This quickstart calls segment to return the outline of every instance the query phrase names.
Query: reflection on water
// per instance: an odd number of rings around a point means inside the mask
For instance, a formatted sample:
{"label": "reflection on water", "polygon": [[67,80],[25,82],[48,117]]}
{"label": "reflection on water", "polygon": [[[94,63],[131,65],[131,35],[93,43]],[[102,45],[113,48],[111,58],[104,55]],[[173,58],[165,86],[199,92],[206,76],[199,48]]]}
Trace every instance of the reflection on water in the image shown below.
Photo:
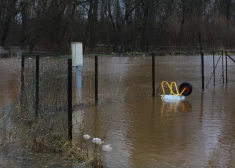
{"label": "reflection on water", "polygon": [[[181,102],[177,104],[172,103],[166,104],[159,98],[147,98],[139,100],[130,100],[113,104],[108,104],[98,108],[99,110],[95,112],[94,107],[86,110],[87,117],[86,119],[87,125],[85,126],[86,132],[99,137],[106,137],[105,141],[112,144],[113,150],[111,153],[105,153],[105,159],[107,167],[187,167],[219,167],[227,167],[235,167],[234,149],[235,138],[234,121],[234,107],[226,106],[226,104],[230,105],[234,104],[232,97],[222,100],[220,96],[213,100],[210,93],[204,95],[203,105],[201,101],[201,95],[194,94],[190,97],[188,97],[186,102]],[[218,94],[222,92],[218,90],[214,93]]]}
{"label": "reflection on water", "polygon": [[[105,142],[112,145],[113,150],[110,152],[104,152],[104,160],[106,167],[112,168],[123,167],[198,167],[235,167],[235,100],[233,95],[235,80],[233,77],[235,70],[232,62],[228,63],[228,68],[229,84],[226,86],[221,85],[223,80],[221,73],[222,73],[220,65],[216,71],[216,87],[214,88],[211,82],[206,90],[201,91],[201,76],[200,57],[156,57],[156,88],[159,88],[161,80],[171,81],[175,81],[179,84],[185,81],[190,82],[193,87],[193,93],[184,100],[185,101],[168,103],[161,100],[160,96],[153,98],[151,96],[151,57],[121,58],[99,58],[99,101],[98,105],[85,106],[79,114],[74,114],[76,119],[82,113],[85,115],[84,132],[94,137],[105,137]],[[84,58],[83,94],[83,102],[85,103],[94,101],[94,58]],[[3,77],[8,79],[8,83],[2,81],[0,89],[2,89],[0,93],[5,98],[0,100],[1,107],[6,106],[7,102],[11,102],[13,98],[18,94],[18,89],[19,80],[15,81],[19,76],[17,68],[13,73]],[[212,57],[205,57],[205,78],[207,83],[213,69],[212,61]],[[80,141],[74,130],[74,141]]]}
{"label": "reflection on water", "polygon": [[186,113],[192,110],[192,106],[189,101],[185,100],[174,102],[166,102],[163,100],[162,99],[161,111],[161,115],[165,115],[167,114],[171,115],[172,112],[176,112],[179,111],[183,113]]}

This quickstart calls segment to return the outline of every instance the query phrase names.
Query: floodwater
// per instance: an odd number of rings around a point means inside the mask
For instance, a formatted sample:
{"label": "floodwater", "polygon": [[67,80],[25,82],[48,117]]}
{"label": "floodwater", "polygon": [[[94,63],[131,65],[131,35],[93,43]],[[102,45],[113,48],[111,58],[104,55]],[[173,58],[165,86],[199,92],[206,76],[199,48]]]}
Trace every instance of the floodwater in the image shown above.
{"label": "floodwater", "polygon": [[[147,168],[158,167],[196,167],[235,167],[235,100],[233,95],[235,82],[233,75],[235,70],[233,61],[228,61],[228,85],[223,85],[223,81],[221,59],[216,69],[216,87],[213,86],[213,78],[206,89],[202,92],[201,85],[201,75],[200,56],[194,56],[188,57],[183,56],[179,57],[156,57],[156,86],[157,94],[160,93],[160,87],[161,80],[171,81],[175,81],[179,84],[185,81],[190,82],[193,87],[193,93],[181,102],[164,102],[159,96],[151,97],[151,58],[147,57],[129,58],[99,58],[100,69],[99,81],[99,105],[84,109],[85,113],[85,133],[89,134],[93,137],[104,137],[105,144],[111,144],[112,148],[112,152],[104,152],[105,164],[108,168],[127,167]],[[207,85],[213,70],[213,64],[212,57],[205,57],[205,86]],[[220,58],[215,57],[215,62]],[[84,82],[86,85],[86,78]]]}
{"label": "floodwater", "polygon": [[[228,85],[222,85],[225,80],[225,69],[220,61],[215,71],[215,88],[212,80],[208,83],[213,70],[213,62],[210,56],[205,57],[205,87],[204,92],[201,88],[201,63],[200,56],[174,56],[156,57],[156,97],[152,97],[151,74],[151,57],[139,56],[141,57],[103,57],[99,58],[99,97],[98,104],[94,106],[94,58],[84,58],[82,99],[82,103],[87,104],[82,110],[84,117],[84,134],[88,134],[94,137],[104,138],[105,144],[111,144],[112,151],[108,152],[103,152],[104,163],[105,167],[111,168],[126,167],[148,168],[157,167],[210,167],[214,168],[221,167],[235,167],[235,100],[233,96],[235,81],[233,75],[235,71],[234,63],[228,59]],[[1,75],[0,88],[1,99],[0,100],[1,108],[13,102],[19,92],[20,86],[19,72],[20,66],[13,60],[0,60]],[[164,80],[169,82],[175,81],[179,84],[186,81],[192,84],[193,88],[193,92],[184,101],[176,102],[164,102],[159,95],[161,92],[161,81]],[[9,65],[7,61],[14,63],[15,67],[1,67]],[[3,71],[7,69],[9,75],[4,75]],[[81,103],[75,97],[73,103]],[[74,134],[74,141],[79,141]],[[92,147],[92,143],[88,140],[88,144]],[[3,157],[5,161],[9,158]],[[219,57],[214,58],[217,61]],[[33,159],[31,163],[33,166]]]}

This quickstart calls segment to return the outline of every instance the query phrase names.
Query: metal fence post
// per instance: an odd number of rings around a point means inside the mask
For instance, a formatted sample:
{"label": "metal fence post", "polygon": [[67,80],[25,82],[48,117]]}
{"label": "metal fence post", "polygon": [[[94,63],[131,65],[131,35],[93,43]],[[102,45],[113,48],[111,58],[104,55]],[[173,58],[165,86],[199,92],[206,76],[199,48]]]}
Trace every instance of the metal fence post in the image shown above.
{"label": "metal fence post", "polygon": [[224,83],[224,61],[223,54],[224,56],[223,52],[224,53],[222,49],[222,75],[223,85]]}
{"label": "metal fence post", "polygon": [[225,50],[225,55],[226,67],[226,86],[228,82],[228,80],[227,67],[227,52]]}
{"label": "metal fence post", "polygon": [[204,91],[204,53],[202,52],[200,52],[201,56],[201,69],[202,83],[202,88]]}
{"label": "metal fence post", "polygon": [[153,52],[152,55],[152,96],[155,97],[155,56]]}
{"label": "metal fence post", "polygon": [[67,99],[68,115],[68,139],[71,140],[72,140],[72,59],[68,59],[68,64],[67,79],[68,80],[67,85],[68,83],[67,90],[67,97],[68,95]]}
{"label": "metal fence post", "polygon": [[40,67],[39,62],[39,55],[36,55],[36,75],[35,73],[36,79],[36,87],[35,92],[36,90],[35,97],[35,116],[38,117],[39,105],[39,65]]}
{"label": "metal fence post", "polygon": [[214,86],[215,88],[215,52],[213,50],[213,72],[214,80],[213,78]]}
{"label": "metal fence post", "polygon": [[95,103],[98,103],[98,56],[95,56]]}
{"label": "metal fence post", "polygon": [[21,64],[21,94],[23,92],[24,86],[24,67],[25,59],[24,55],[22,55]]}

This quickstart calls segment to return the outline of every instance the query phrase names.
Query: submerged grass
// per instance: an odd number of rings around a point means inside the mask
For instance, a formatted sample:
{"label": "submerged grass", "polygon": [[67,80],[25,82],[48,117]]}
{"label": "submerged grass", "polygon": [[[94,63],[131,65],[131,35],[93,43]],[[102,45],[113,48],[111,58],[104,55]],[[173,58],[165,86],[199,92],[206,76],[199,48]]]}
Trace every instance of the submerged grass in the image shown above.
{"label": "submerged grass", "polygon": [[[81,132],[80,138],[81,136],[80,142],[76,144],[68,140],[67,127],[67,118],[65,112],[51,113],[45,114],[38,117],[34,117],[33,115],[26,113],[21,110],[15,110],[11,118],[7,119],[11,122],[11,127],[5,137],[5,140],[1,142],[1,149],[8,152],[9,146],[12,146],[11,149],[18,149],[27,150],[36,153],[51,153],[60,154],[64,159],[74,163],[82,164],[88,167],[104,168],[103,163],[101,152],[101,150],[96,150],[88,149],[87,143],[84,139]],[[7,117],[1,117],[2,122]],[[98,148],[95,145],[94,148]]]}

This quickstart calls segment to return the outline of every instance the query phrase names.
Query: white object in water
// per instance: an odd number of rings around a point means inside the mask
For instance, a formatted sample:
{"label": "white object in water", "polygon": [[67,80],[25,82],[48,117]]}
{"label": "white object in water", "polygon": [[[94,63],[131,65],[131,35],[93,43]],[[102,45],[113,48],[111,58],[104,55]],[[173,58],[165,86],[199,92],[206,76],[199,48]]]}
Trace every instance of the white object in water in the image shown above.
{"label": "white object in water", "polygon": [[102,146],[102,150],[109,152],[112,150],[111,145],[112,144],[107,144],[109,145],[104,145]]}
{"label": "white object in water", "polygon": [[165,95],[161,98],[165,101],[168,102],[177,102],[185,99],[185,96],[180,95],[182,96],[176,95]]}
{"label": "white object in water", "polygon": [[103,143],[101,139],[99,138],[93,138],[92,142],[98,145],[101,145]]}
{"label": "white object in water", "polygon": [[91,135],[90,137],[88,134],[84,134],[86,135],[83,135],[83,138],[87,140],[90,139]]}

